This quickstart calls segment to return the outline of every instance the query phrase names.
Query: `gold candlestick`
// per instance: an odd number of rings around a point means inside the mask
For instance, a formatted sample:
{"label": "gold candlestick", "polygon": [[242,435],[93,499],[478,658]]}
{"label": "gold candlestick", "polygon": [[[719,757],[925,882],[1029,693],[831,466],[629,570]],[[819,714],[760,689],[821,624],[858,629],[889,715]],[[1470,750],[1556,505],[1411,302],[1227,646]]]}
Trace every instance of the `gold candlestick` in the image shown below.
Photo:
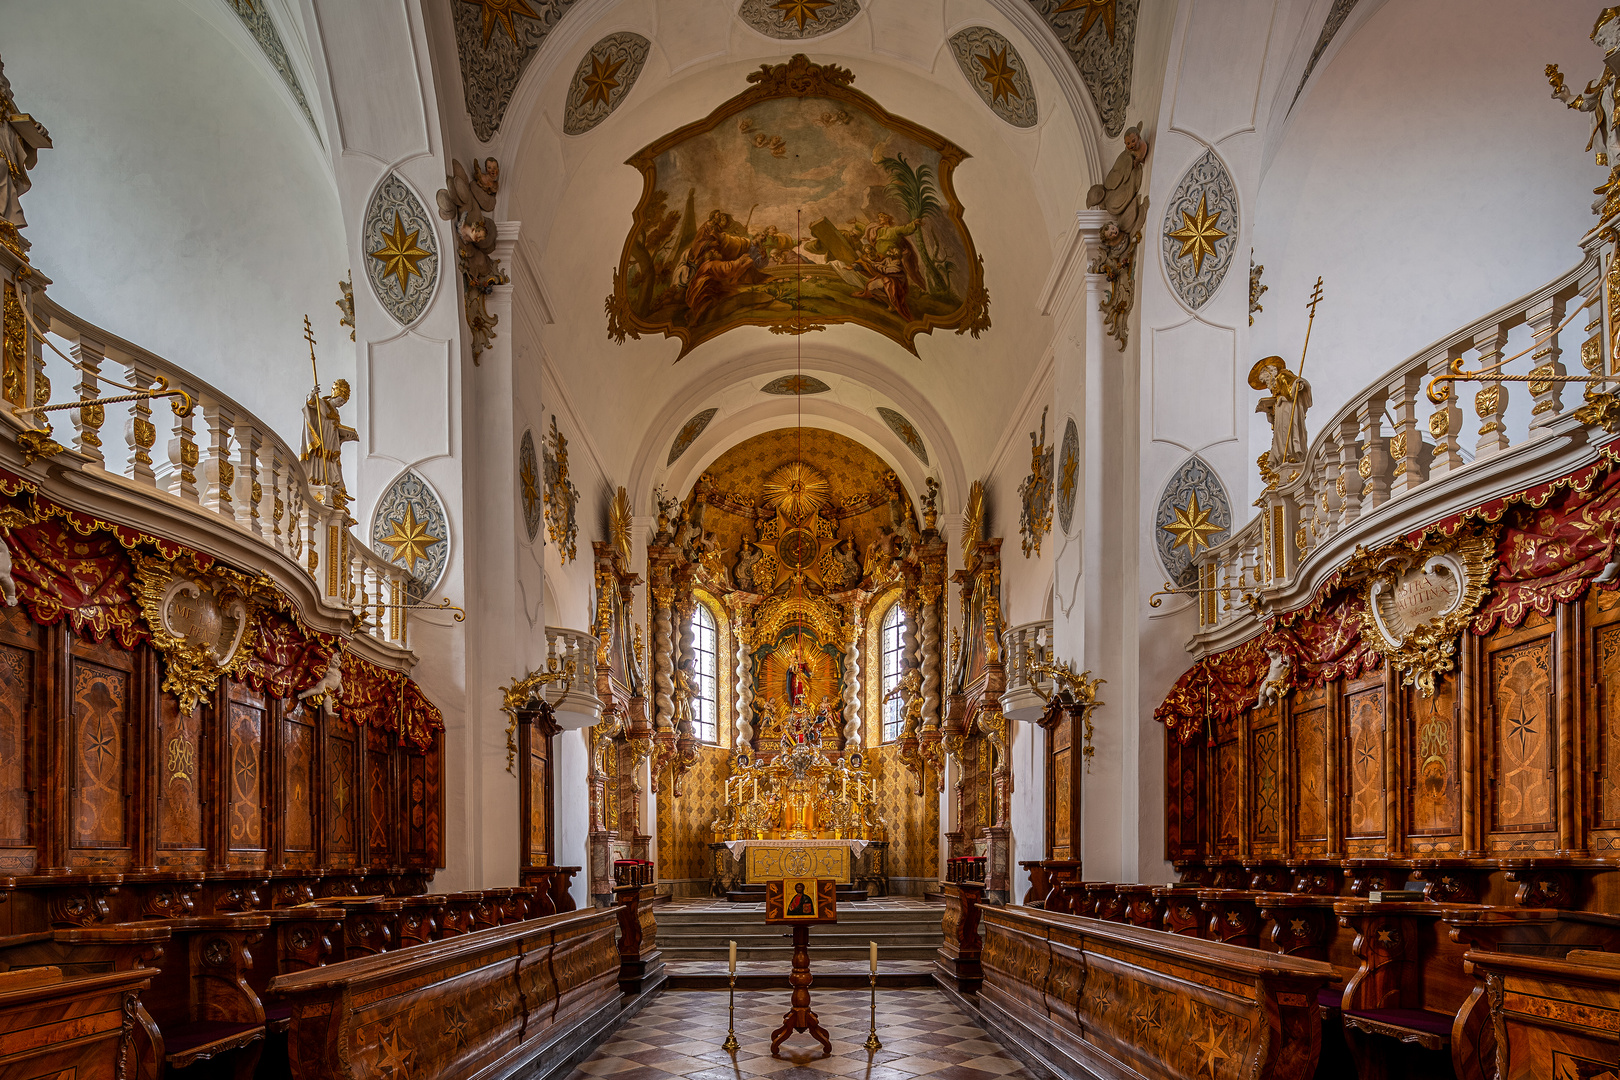
{"label": "gold candlestick", "polygon": [[866,1049],[871,1053],[881,1049],[883,1045],[876,1034],[875,1023],[875,1004],[876,972],[874,967],[869,976],[871,991],[871,1005],[869,1034],[864,1044]]}
{"label": "gold candlestick", "polygon": [[721,1047],[729,1052],[735,1052],[741,1047],[734,1033],[734,1008],[735,972],[734,967],[729,976],[728,1009],[728,1034]]}

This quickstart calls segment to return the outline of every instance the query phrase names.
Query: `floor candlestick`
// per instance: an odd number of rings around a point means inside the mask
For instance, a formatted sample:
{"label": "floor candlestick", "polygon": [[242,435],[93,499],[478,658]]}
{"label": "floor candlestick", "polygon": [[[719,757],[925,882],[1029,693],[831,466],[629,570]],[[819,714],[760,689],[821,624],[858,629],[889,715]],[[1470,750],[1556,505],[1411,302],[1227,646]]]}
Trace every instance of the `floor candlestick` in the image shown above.
{"label": "floor candlestick", "polygon": [[729,980],[728,1007],[728,1034],[726,1040],[722,1043],[722,1048],[730,1052],[736,1052],[740,1047],[734,1032],[734,1010],[735,970],[730,973]]}

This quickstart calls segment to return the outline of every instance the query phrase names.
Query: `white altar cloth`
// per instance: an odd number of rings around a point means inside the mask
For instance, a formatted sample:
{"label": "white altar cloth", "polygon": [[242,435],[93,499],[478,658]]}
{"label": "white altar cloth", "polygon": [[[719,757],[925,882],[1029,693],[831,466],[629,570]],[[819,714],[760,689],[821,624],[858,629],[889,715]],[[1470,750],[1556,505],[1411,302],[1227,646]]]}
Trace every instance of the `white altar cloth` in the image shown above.
{"label": "white altar cloth", "polygon": [[731,855],[735,860],[743,860],[746,851],[750,846],[800,848],[827,847],[846,847],[850,850],[852,859],[858,858],[870,842],[866,840],[856,839],[756,840],[750,839],[723,842]]}

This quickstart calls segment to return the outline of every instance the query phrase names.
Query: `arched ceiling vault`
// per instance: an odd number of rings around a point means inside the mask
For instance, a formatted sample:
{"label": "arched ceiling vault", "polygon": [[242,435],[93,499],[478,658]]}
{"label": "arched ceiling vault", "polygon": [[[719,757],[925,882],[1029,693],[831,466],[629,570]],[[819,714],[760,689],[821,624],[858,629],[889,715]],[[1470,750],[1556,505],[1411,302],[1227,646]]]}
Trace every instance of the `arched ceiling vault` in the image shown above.
{"label": "arched ceiling vault", "polygon": [[[705,458],[798,412],[793,397],[740,400],[769,378],[797,370],[798,344],[756,326],[729,330],[681,356],[678,341],[650,334],[618,345],[607,338],[603,307],[644,184],[641,174],[624,161],[670,132],[701,118],[748,87],[747,77],[763,63],[781,63],[795,52],[854,71],[854,87],[891,112],[958,145],[968,154],[952,180],[975,247],[984,260],[992,326],[978,340],[940,328],[915,338],[916,354],[867,328],[841,324],[802,338],[805,369],[838,374],[848,390],[836,401],[804,400],[805,414],[881,453],[915,492],[930,472],[942,481],[945,508],[959,506],[970,480],[984,471],[1056,331],[1036,305],[1103,156],[1101,126],[1063,45],[1022,0],[862,0],[863,14],[839,30],[805,41],[770,41],[735,18],[737,0],[682,0],[677,10],[666,0],[580,0],[556,26],[523,74],[496,136],[478,151],[502,162],[501,217],[521,222],[522,257],[542,280],[553,319],[539,344],[549,367],[567,386],[580,423],[590,427],[613,483],[623,480],[642,511],[655,484],[674,491],[688,487]],[[947,42],[951,34],[973,24],[989,27],[1013,43],[1028,70],[1040,117],[1033,127],[1017,128],[992,112],[964,77]],[[591,44],[620,31],[639,34],[651,43],[641,73],[613,112],[583,135],[563,135],[563,108],[575,70]],[[712,427],[669,469],[665,460],[674,435],[694,412],[721,407]],[[914,424],[931,459],[925,467],[875,412],[879,405],[900,412]]]}

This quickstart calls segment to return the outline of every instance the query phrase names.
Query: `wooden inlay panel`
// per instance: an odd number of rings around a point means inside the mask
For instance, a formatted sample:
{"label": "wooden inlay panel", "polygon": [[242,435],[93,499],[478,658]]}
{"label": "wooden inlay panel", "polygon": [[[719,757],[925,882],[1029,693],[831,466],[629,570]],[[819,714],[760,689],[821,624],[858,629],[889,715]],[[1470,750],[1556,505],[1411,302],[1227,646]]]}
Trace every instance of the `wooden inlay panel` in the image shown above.
{"label": "wooden inlay panel", "polygon": [[158,782],[158,830],[157,845],[160,850],[194,849],[199,851],[204,847],[202,798],[201,753],[203,723],[201,707],[185,715],[180,714],[177,700],[169,693],[160,696],[158,734],[159,777]]}
{"label": "wooden inlay panel", "polygon": [[27,771],[28,724],[33,703],[34,677],[34,654],[29,650],[0,644],[0,846],[19,847],[30,843]]}
{"label": "wooden inlay panel", "polygon": [[1555,797],[1551,771],[1552,742],[1548,709],[1552,683],[1552,638],[1544,637],[1490,653],[1490,700],[1496,761],[1494,828],[1504,831],[1541,831],[1553,828]]}
{"label": "wooden inlay panel", "polygon": [[368,833],[369,857],[372,862],[386,861],[388,854],[388,826],[391,804],[387,754],[368,749],[367,762],[370,783],[368,805]]}
{"label": "wooden inlay panel", "polygon": [[1228,846],[1237,844],[1239,837],[1239,811],[1240,755],[1238,743],[1234,740],[1217,745],[1215,753],[1216,762],[1217,816],[1216,840],[1218,845]]}
{"label": "wooden inlay panel", "polygon": [[305,713],[301,710],[283,716],[283,736],[282,757],[285,769],[284,850],[301,852],[313,850],[315,841],[313,767],[315,732]]}
{"label": "wooden inlay panel", "polygon": [[[530,786],[529,842],[531,855],[540,855],[547,852],[547,834],[546,763],[544,754],[536,751],[531,751]],[[413,787],[419,785],[421,781],[413,781]]]}
{"label": "wooden inlay panel", "polygon": [[125,733],[128,727],[129,675],[77,658],[73,666],[70,756],[73,848],[105,848],[125,846],[126,832],[125,785]]}
{"label": "wooden inlay panel", "polygon": [[229,847],[235,850],[252,850],[264,847],[263,812],[263,711],[239,702],[231,702],[229,706],[228,757],[230,814],[229,819]]}
{"label": "wooden inlay panel", "polygon": [[1279,735],[1276,725],[1255,730],[1252,735],[1254,763],[1254,820],[1256,840],[1276,842],[1279,834],[1280,800]]}
{"label": "wooden inlay panel", "polygon": [[1620,827],[1620,623],[1600,627],[1595,633],[1594,674],[1596,685],[1598,756],[1596,795],[1596,807],[1600,824],[1607,827]]}
{"label": "wooden inlay panel", "polygon": [[[1054,846],[1068,852],[1072,847],[1073,838],[1071,834],[1072,787],[1070,758],[1071,750],[1066,747],[1054,753],[1052,765],[1054,779],[1053,788],[1053,806],[1050,812],[1056,815],[1054,819]],[[1058,858],[1070,858],[1068,854],[1054,856]]]}
{"label": "wooden inlay panel", "polygon": [[1424,696],[1415,689],[1409,690],[1410,739],[1409,750],[1412,774],[1410,782],[1411,833],[1415,835],[1443,835],[1459,833],[1461,828],[1461,808],[1458,752],[1459,724],[1456,674],[1452,673],[1438,682],[1433,697]]}
{"label": "wooden inlay panel", "polygon": [[1383,836],[1385,831],[1384,776],[1384,729],[1385,691],[1382,686],[1375,686],[1346,696],[1348,746],[1347,750],[1348,836]]}
{"label": "wooden inlay panel", "polygon": [[1295,727],[1296,829],[1300,839],[1323,840],[1327,837],[1326,736],[1327,708],[1322,706],[1295,712]]}
{"label": "wooden inlay panel", "polygon": [[334,737],[328,740],[328,850],[335,855],[346,856],[340,864],[352,866],[356,848],[355,809],[356,796],[355,783],[356,746],[353,739]]}

